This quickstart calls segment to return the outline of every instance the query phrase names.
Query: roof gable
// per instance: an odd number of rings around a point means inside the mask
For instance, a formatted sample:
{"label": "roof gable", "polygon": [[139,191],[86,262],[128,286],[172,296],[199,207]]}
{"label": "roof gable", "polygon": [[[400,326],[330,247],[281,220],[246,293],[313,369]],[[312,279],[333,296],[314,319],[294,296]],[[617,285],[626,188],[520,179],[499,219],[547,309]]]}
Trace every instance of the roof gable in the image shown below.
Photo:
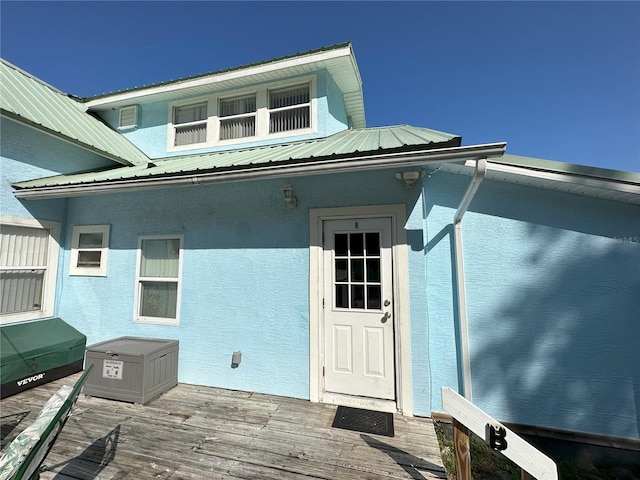
{"label": "roof gable", "polygon": [[347,114],[354,128],[362,128],[366,127],[362,83],[351,44],[343,43],[331,46],[241,66],[154,84],[85,98],[86,105],[92,110],[99,111],[135,104],[141,104],[159,101],[174,100],[179,97],[206,95],[217,91],[240,88],[255,84],[272,82],[278,80],[308,74],[325,69],[333,79],[343,95]]}
{"label": "roof gable", "polygon": [[125,138],[113,130],[89,113],[85,105],[0,58],[0,82],[3,86],[0,90],[0,107],[2,115],[78,145],[84,148],[121,164],[128,165],[147,162],[148,158]]}

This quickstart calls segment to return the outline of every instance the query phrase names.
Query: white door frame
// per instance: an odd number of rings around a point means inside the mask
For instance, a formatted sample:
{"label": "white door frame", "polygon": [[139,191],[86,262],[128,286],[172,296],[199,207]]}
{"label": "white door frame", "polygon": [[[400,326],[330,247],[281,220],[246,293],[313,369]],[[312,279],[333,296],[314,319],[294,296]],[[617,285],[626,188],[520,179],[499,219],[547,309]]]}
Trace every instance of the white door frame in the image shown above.
{"label": "white door frame", "polygon": [[[310,321],[310,401],[397,412],[409,416],[413,415],[411,369],[409,297],[407,248],[405,227],[406,219],[406,208],[404,204],[310,209],[310,274],[309,281]],[[323,275],[323,221],[330,220],[375,217],[387,217],[391,219],[394,308],[393,314],[395,338],[395,373],[396,401],[371,399],[324,392],[324,332],[322,304],[324,280]]]}

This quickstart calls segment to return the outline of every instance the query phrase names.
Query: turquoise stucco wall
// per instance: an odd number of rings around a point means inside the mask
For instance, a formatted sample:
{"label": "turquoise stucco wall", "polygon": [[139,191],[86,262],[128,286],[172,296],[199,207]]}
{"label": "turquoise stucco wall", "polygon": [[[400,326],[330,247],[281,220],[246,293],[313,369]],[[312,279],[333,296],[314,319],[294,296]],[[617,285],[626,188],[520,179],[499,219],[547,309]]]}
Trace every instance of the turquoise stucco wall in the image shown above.
{"label": "turquoise stucco wall", "polygon": [[[121,133],[151,158],[159,158],[189,154],[211,152],[231,149],[233,145],[214,146],[203,148],[173,152],[167,152],[167,125],[169,118],[169,104],[174,101],[186,99],[183,97],[178,97],[169,101],[154,102],[140,105],[138,114],[139,128],[131,130],[123,130]],[[236,148],[249,148],[257,146],[324,137],[344,130],[349,126],[342,94],[331,77],[325,70],[316,72],[317,112],[317,131],[310,134],[298,135],[294,131],[290,137],[252,142],[239,143]],[[117,128],[119,120],[119,109],[100,112],[101,117],[114,128]],[[233,94],[233,90],[216,92],[216,94]],[[269,83],[260,83],[253,86],[258,87]],[[191,97],[197,99],[206,98],[202,96]]]}
{"label": "turquoise stucco wall", "polygon": [[[16,201],[9,186],[11,182],[63,172],[105,166],[108,162],[81,149],[3,119],[1,213],[63,221],[56,313],[88,336],[89,344],[127,334],[181,340],[179,381],[304,398],[309,397],[309,208],[404,203],[407,207],[412,368],[414,412],[422,416],[441,409],[440,386],[457,388],[459,371],[453,289],[451,221],[470,178],[439,171],[424,179],[421,188],[407,189],[388,171],[289,179],[300,202],[297,209],[286,211],[280,189],[285,180],[259,181],[41,201]],[[640,355],[636,347],[640,332],[640,257],[639,206],[484,180],[464,219],[463,227],[474,401],[497,419],[619,437],[639,439]],[[184,257],[180,326],[159,326],[133,323],[137,242],[139,234],[184,234]],[[108,277],[69,277],[69,241],[74,224],[111,224]],[[243,361],[239,369],[230,369],[231,353],[241,349]]]}
{"label": "turquoise stucco wall", "polygon": [[[469,328],[473,402],[496,418],[512,422],[635,439],[640,438],[640,356],[636,341],[640,336],[640,231],[640,206],[485,180],[463,220],[463,240]],[[424,182],[427,250],[426,272],[433,410],[441,410],[440,386],[457,388],[459,371],[457,358],[452,267],[451,221],[469,179],[438,171]]]}
{"label": "turquoise stucco wall", "polygon": [[15,198],[11,184],[15,182],[50,176],[62,173],[67,173],[108,166],[115,163],[71,144],[57,140],[51,136],[3,117],[0,121],[1,142],[0,159],[0,214],[45,220],[62,221],[64,214],[64,200],[31,201],[27,209],[25,203]]}
{"label": "turquoise stucco wall", "polygon": [[[107,223],[111,225],[107,278],[68,276],[69,250],[65,249],[61,281],[64,285],[57,314],[87,335],[89,344],[124,335],[179,339],[181,347],[179,381],[309,399],[309,208],[414,202],[417,190],[409,191],[388,172],[379,172],[290,179],[299,201],[298,208],[286,211],[281,190],[284,180],[258,181],[68,199],[66,232],[69,239],[74,225]],[[184,254],[180,326],[161,326],[133,323],[137,243],[139,234],[184,234]],[[242,363],[238,369],[230,369],[231,355],[236,350],[243,351]],[[358,189],[353,186],[362,183],[372,188]]]}

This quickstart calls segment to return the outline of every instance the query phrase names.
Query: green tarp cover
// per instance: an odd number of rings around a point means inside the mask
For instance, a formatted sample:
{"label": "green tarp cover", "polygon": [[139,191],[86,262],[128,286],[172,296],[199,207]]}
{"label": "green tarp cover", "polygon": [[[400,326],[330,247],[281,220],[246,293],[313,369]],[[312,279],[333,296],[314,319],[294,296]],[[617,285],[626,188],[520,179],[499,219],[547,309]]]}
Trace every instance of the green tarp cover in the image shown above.
{"label": "green tarp cover", "polygon": [[86,341],[87,337],[58,317],[45,320],[7,325],[0,327],[1,336],[0,351],[0,377],[2,386],[6,383],[26,376],[31,373],[41,372],[83,359]]}

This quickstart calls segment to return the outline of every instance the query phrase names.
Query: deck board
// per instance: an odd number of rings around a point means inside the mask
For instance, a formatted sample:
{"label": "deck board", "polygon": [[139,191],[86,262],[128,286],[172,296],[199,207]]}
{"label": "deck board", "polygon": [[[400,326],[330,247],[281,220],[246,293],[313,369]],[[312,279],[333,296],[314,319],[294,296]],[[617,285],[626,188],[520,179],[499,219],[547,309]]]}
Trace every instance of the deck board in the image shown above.
{"label": "deck board", "polygon": [[[428,419],[394,416],[395,434],[393,438],[331,428],[337,407],[296,399],[183,384],[179,385],[144,406],[81,395],[66,425],[45,461],[48,469],[41,474],[41,480],[76,480],[102,479],[106,480],[195,479],[330,479],[351,480],[446,478],[432,422]],[[14,437],[32,422],[46,401],[61,385],[74,383],[79,374],[0,400],[1,418],[14,419],[16,414],[29,413],[8,434],[6,440]]]}

